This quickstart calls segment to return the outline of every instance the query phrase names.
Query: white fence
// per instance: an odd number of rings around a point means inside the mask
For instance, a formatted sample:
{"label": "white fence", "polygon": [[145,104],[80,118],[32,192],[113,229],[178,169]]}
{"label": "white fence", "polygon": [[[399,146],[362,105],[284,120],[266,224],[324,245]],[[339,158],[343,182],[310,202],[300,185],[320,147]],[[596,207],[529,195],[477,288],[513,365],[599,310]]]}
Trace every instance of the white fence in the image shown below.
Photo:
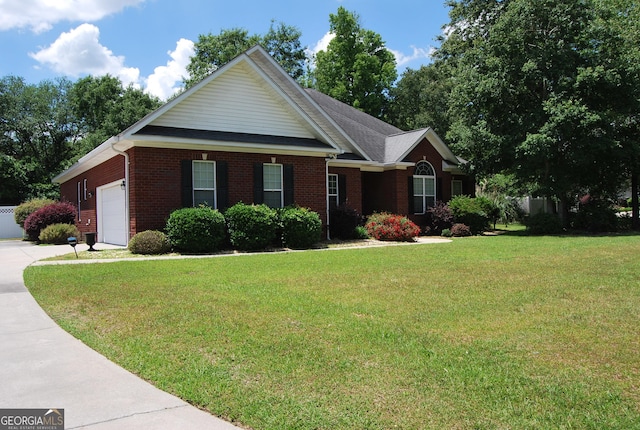
{"label": "white fence", "polygon": [[14,217],[14,212],[15,206],[0,206],[0,239],[15,238],[23,238],[23,233],[22,228],[16,224]]}

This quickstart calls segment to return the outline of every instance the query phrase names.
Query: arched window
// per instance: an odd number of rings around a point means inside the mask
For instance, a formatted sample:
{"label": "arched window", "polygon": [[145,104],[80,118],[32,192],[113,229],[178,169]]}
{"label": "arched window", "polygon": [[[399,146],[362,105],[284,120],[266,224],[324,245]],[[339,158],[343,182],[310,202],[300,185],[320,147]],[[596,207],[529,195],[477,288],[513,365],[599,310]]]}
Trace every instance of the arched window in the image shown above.
{"label": "arched window", "polygon": [[416,164],[415,173],[413,177],[413,188],[414,210],[415,214],[423,214],[426,212],[427,208],[435,206],[436,200],[436,178],[435,171],[432,165],[426,161],[421,161]]}

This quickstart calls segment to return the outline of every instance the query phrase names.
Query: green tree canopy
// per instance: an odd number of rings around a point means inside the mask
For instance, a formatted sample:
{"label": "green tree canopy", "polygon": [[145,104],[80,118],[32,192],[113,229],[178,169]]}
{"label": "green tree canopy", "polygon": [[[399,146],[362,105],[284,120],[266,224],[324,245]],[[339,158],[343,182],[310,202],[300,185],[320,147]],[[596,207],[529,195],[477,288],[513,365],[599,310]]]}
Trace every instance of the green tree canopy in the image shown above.
{"label": "green tree canopy", "polygon": [[451,69],[446,62],[436,62],[421,67],[417,70],[407,69],[402,75],[396,86],[391,89],[391,102],[388,119],[395,125],[404,130],[411,130],[429,127],[435,130],[440,135],[444,137],[450,128],[450,122],[448,113],[449,99],[453,82],[451,78]]}
{"label": "green tree canopy", "polygon": [[194,45],[195,53],[187,67],[190,76],[184,80],[186,88],[191,87],[238,55],[257,44],[261,44],[272,57],[296,80],[303,76],[306,59],[305,47],[301,45],[300,38],[302,34],[298,28],[279,22],[272,21],[268,32],[264,35],[249,35],[248,31],[242,28],[224,29],[217,35],[209,34],[199,35],[198,40]]}
{"label": "green tree canopy", "polygon": [[541,0],[533,2],[526,0],[462,0],[449,2],[452,7],[449,37],[444,41],[438,58],[452,66],[454,71],[450,110],[452,125],[448,135],[463,157],[467,158],[473,171],[481,176],[502,172],[513,173],[517,183],[535,185],[538,194],[556,197],[567,204],[581,193],[587,192],[604,196],[614,195],[621,183],[619,142],[612,129],[620,96],[625,98],[624,71],[618,65],[617,54],[608,48],[616,45],[618,36],[608,28],[598,25],[598,10],[591,0]]}
{"label": "green tree canopy", "polygon": [[0,155],[1,175],[0,200],[5,203],[18,203],[29,197],[57,197],[57,189],[51,182],[53,176],[68,166],[75,153],[76,144],[80,136],[80,129],[68,101],[68,95],[73,85],[68,79],[58,79],[54,81],[44,81],[37,85],[27,84],[22,77],[8,76],[0,79]]}
{"label": "green tree canopy", "polygon": [[125,88],[117,77],[107,75],[100,77],[88,76],[77,81],[70,92],[69,99],[72,109],[80,124],[83,136],[81,146],[78,150],[78,155],[81,156],[93,149],[107,139],[121,132],[161,105],[160,100],[143,92],[131,86]]}
{"label": "green tree canopy", "polygon": [[111,136],[124,130],[161,104],[158,100],[133,87],[123,88],[119,79],[110,76],[84,78],[74,83],[66,79],[42,82],[36,85],[26,83],[22,77],[8,76],[0,80],[0,202],[15,204],[34,197],[58,198],[58,187],[50,182],[58,173],[67,168],[76,160]]}
{"label": "green tree canopy", "polygon": [[330,14],[330,30],[335,36],[330,42],[326,51],[321,51],[316,54],[314,75],[315,87],[320,91],[328,95],[378,118],[384,118],[389,102],[389,92],[397,77],[395,57],[385,46],[384,42],[379,34],[362,28],[358,15],[340,7],[336,14]]}

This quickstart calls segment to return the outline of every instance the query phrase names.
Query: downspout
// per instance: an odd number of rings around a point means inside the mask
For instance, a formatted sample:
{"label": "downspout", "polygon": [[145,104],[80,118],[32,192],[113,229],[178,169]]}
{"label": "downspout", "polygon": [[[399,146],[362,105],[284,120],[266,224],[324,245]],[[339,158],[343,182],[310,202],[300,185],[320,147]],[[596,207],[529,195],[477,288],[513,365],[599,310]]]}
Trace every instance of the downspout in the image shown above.
{"label": "downspout", "polygon": [[330,156],[325,159],[325,188],[326,210],[326,239],[331,241],[330,228],[330,209],[329,192],[328,194],[329,188],[329,161],[331,160]]}
{"label": "downspout", "polygon": [[325,186],[326,208],[326,215],[327,223],[326,221],[327,232],[326,236],[327,240],[331,240],[330,229],[330,211],[329,188],[329,162],[337,158],[336,154],[328,154],[325,160]]}
{"label": "downspout", "polygon": [[115,145],[120,139],[119,134],[116,138],[116,142],[111,142],[111,146],[112,150],[119,154],[124,156],[125,160],[125,207],[127,227],[126,236],[126,241],[128,245],[130,233],[130,224],[131,220],[129,207],[130,203],[129,194],[129,167],[130,161],[128,153],[127,153],[116,148]]}

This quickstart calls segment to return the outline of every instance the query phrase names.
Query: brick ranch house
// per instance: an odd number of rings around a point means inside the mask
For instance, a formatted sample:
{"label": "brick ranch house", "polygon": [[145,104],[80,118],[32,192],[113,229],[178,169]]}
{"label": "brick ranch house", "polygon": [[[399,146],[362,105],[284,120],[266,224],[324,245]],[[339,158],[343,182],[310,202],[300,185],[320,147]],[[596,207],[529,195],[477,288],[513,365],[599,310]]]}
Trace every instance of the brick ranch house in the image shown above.
{"label": "brick ranch house", "polygon": [[430,128],[405,132],[314,90],[301,88],[261,47],[256,45],[191,88],[116,136],[111,137],[53,180],[61,186],[61,198],[78,205],[77,225],[82,233],[97,232],[98,242],[126,245],[133,235],[146,229],[163,229],[170,213],[177,208],[207,204],[222,211],[237,202],[264,203],[274,207],[296,204],[317,211],[326,227],[331,208],[343,203],[363,214],[384,211],[407,215],[419,224],[424,224],[425,210],[437,200],[447,201],[455,194],[474,194],[474,181],[459,169],[460,161]]}

